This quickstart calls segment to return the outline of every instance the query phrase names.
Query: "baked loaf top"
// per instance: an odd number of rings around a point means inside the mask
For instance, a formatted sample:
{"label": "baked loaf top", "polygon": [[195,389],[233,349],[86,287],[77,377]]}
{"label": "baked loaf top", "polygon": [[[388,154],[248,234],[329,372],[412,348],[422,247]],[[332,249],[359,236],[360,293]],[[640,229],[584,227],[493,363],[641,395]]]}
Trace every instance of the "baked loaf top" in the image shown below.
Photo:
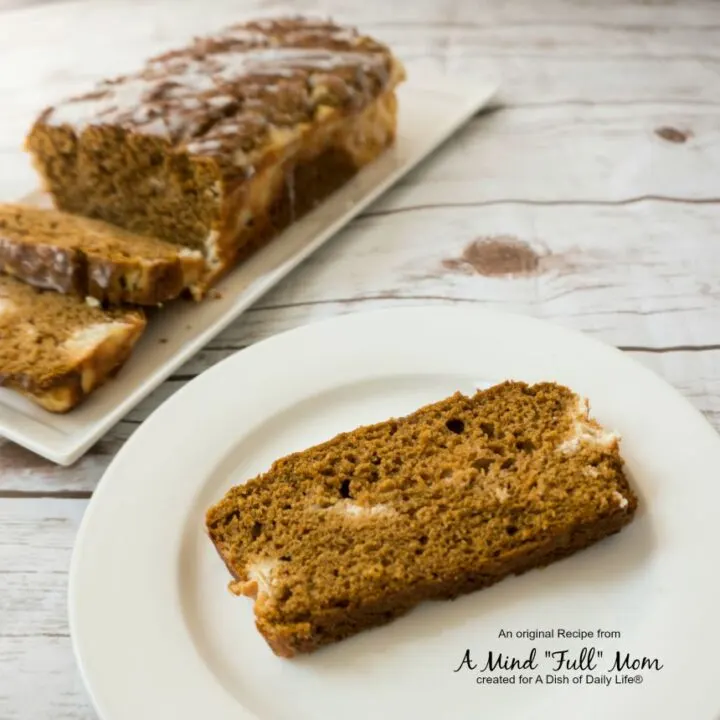
{"label": "baked loaf top", "polygon": [[249,22],[194,41],[187,47],[151,59],[138,72],[98,84],[93,91],[44,110],[25,139],[27,148],[57,208],[84,216],[98,218],[133,231],[202,251],[208,269],[194,294],[200,295],[235,265],[345,183],[356,171],[379,155],[395,138],[397,102],[393,88],[405,75],[401,65],[383,44],[333,23],[295,18]]}
{"label": "baked loaf top", "polygon": [[278,460],[267,473],[230,490],[205,516],[209,535],[234,578],[231,591],[255,597],[256,625],[277,655],[293,656],[393,619],[424,599],[447,598],[492,584],[507,575],[546,564],[619,530],[632,519],[638,502],[623,473],[617,438],[588,417],[588,404],[566,388],[548,382],[532,386],[508,382],[467,397],[460,394],[421,409],[410,416],[345,433],[321,445]]}
{"label": "baked loaf top", "polygon": [[61,212],[20,205],[0,205],[0,271],[5,272],[39,288],[94,298],[101,302],[152,305],[173,299],[200,279],[205,267],[202,253],[156,239],[135,234],[103,222]]}
{"label": "baked loaf top", "polygon": [[48,410],[55,412],[65,412],[77,405],[94,389],[115,373],[126,360],[145,327],[146,321],[142,312],[128,309],[103,310],[89,305],[76,297],[38,290],[13,278],[0,275],[0,383],[24,394]]}
{"label": "baked loaf top", "polygon": [[397,83],[405,73],[387,47],[366,36],[333,23],[299,18],[286,18],[237,24],[215,35],[195,40],[189,47],[152,58],[139,72],[101,83],[92,91],[46,110],[39,119],[40,124],[72,127],[77,133],[92,125],[111,125],[129,132],[163,138],[174,148],[195,155],[211,157],[229,173],[252,175],[266,159],[270,163],[288,146],[300,140],[306,127],[334,115],[360,110],[385,89]]}

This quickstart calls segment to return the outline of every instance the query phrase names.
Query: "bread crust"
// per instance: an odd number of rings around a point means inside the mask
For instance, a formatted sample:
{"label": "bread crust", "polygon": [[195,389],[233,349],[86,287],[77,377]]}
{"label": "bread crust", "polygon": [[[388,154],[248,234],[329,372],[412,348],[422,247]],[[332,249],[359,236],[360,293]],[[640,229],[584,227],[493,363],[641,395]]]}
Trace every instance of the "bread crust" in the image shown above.
{"label": "bread crust", "polygon": [[95,299],[99,302],[115,305],[125,304],[156,305],[174,299],[199,280],[205,270],[201,253],[182,250],[171,244],[149,238],[139,237],[99,221],[69,215],[61,212],[17,205],[0,205],[0,271],[38,288]]}

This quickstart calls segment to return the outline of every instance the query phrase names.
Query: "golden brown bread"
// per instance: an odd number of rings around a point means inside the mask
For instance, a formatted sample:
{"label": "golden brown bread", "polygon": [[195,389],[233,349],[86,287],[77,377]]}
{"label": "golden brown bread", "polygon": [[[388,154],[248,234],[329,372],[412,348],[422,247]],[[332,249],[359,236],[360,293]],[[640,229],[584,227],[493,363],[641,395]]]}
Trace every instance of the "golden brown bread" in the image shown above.
{"label": "golden brown bread", "polygon": [[404,70],[385,45],[331,22],[291,18],[253,22],[231,27],[211,37],[200,38],[188,47],[152,59],[137,73],[99,84],[93,91],[45,110],[27,137],[27,147],[57,207],[202,251],[208,267],[205,288],[241,259],[321,201],[382,152],[395,138],[396,118],[395,86],[404,78]]}
{"label": "golden brown bread", "polygon": [[58,211],[14,204],[0,204],[0,270],[36,287],[93,298],[102,303],[156,305],[173,299],[192,287],[203,276],[204,262],[201,253],[156,239],[138,235],[107,223]]}
{"label": "golden brown bread", "polygon": [[[222,275],[340,187],[394,142],[397,120],[396,86],[405,79],[404,68],[385,45],[333,22],[294,17],[245,23],[193,41],[186,47],[151,59],[135,73],[99,83],[93,90],[43,110],[26,138],[26,146],[56,207],[65,214],[9,206],[0,210],[0,270],[37,287],[84,296],[104,304],[159,304],[188,289],[199,300]],[[34,319],[19,314],[13,302],[13,338],[6,338],[1,381],[30,395],[50,409],[64,412],[84,396],[78,389],[100,383],[79,381],[69,390],[70,376],[83,379],[91,371],[78,366],[68,375],[55,367],[67,362],[64,315],[69,307],[87,309],[80,303],[60,306],[37,292],[23,300],[42,303],[47,314],[60,313],[59,336],[44,346],[42,383],[22,363],[27,347],[23,338]],[[94,377],[105,379],[111,364],[126,356],[146,323],[141,314],[118,309],[113,333],[88,358]],[[50,348],[54,342],[59,353],[53,358]]]}
{"label": "golden brown bread", "polygon": [[231,591],[255,598],[256,625],[276,655],[292,657],[392,620],[423,600],[449,598],[493,584],[508,575],[540,567],[583,548],[621,529],[632,520],[638,502],[624,475],[617,438],[588,417],[588,405],[567,388],[549,382],[535,385],[508,382],[467,397],[460,394],[423,408],[409,416],[342,434],[323,444],[278,460],[267,473],[231,489],[205,516],[210,537],[233,577]]}
{"label": "golden brown bread", "polygon": [[146,321],[142,311],[127,309],[104,310],[90,305],[74,296],[39,290],[10,277],[0,275],[0,384],[22,393],[47,410],[58,413],[66,412],[79,404],[95,389],[119,371],[145,328]]}

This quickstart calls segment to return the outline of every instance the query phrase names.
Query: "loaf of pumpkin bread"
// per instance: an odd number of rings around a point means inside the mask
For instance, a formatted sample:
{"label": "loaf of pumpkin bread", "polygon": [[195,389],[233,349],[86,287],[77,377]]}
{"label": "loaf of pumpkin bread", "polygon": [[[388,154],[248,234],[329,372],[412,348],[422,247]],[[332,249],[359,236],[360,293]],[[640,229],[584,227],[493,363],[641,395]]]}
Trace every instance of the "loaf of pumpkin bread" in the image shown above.
{"label": "loaf of pumpkin bread", "polygon": [[396,130],[396,87],[404,78],[403,67],[386,46],[349,28],[328,21],[288,18],[245,23],[194,41],[188,47],[153,58],[136,73],[101,83],[89,92],[46,109],[36,121],[25,143],[57,208],[100,219],[133,231],[202,251],[208,268],[200,293],[232,266],[332,193],[392,143]]}
{"label": "loaf of pumpkin bread", "polygon": [[342,434],[327,442],[276,461],[268,472],[230,490],[205,516],[208,534],[233,577],[231,592],[253,598],[257,628],[277,655],[288,657],[311,651],[402,615],[423,600],[447,599],[491,585],[509,575],[544,566],[615,533],[632,520],[638,502],[624,474],[617,438],[589,417],[588,404],[569,389],[550,382],[532,385],[509,381],[468,397],[458,394],[404,417]]}

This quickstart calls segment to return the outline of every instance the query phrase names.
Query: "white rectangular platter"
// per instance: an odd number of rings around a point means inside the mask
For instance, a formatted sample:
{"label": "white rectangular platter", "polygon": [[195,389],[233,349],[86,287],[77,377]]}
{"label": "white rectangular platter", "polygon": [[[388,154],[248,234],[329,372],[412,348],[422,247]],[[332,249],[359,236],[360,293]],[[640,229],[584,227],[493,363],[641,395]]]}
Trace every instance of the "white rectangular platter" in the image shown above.
{"label": "white rectangular platter", "polygon": [[93,394],[83,405],[66,415],[54,415],[39,408],[13,392],[0,388],[0,435],[5,437],[58,464],[69,465],[76,461],[119,420],[184,363],[256,301],[370,204],[436,149],[492,98],[496,86],[486,83],[448,84],[443,81],[432,85],[420,85],[410,82],[400,89],[398,138],[395,147],[361,172],[327,201],[288,229],[229,275],[218,287],[221,297],[196,304],[180,301],[169,305],[153,319],[131,358],[116,378]]}

